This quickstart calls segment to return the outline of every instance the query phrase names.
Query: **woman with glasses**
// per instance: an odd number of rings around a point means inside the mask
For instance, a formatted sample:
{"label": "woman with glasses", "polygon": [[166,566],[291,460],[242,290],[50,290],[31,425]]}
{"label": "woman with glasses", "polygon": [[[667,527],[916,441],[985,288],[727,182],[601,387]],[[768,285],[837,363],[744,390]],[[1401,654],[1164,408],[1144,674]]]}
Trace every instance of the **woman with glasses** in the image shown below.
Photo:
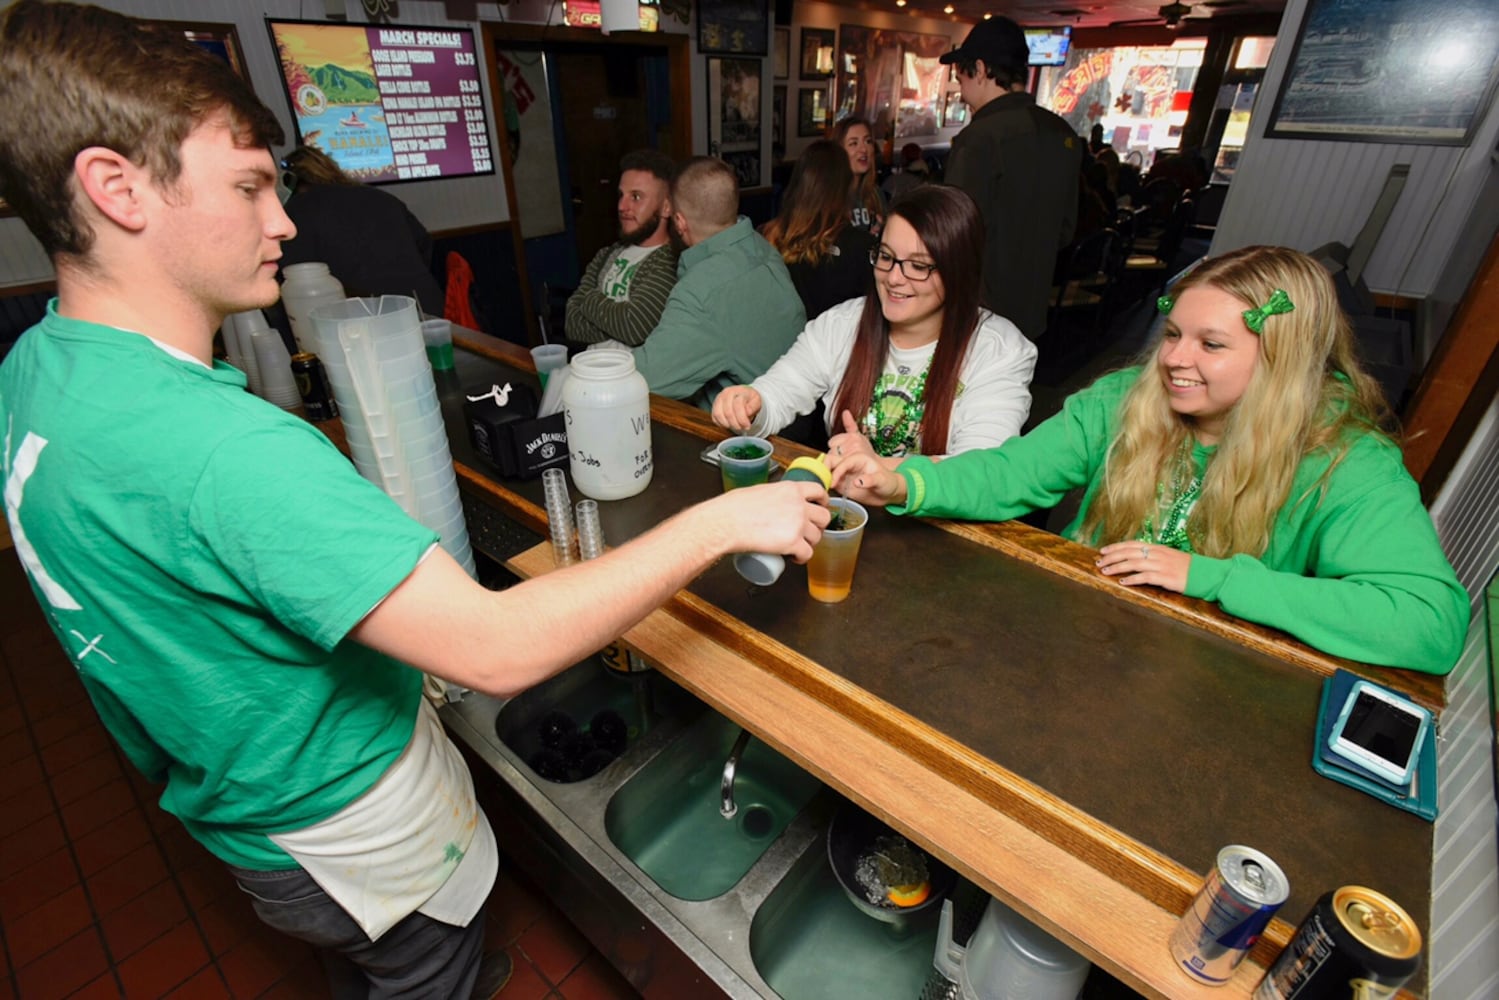
{"label": "woman with glasses", "polygon": [[712,419],[725,429],[772,435],[822,400],[826,408],[830,463],[865,453],[892,467],[911,453],[938,456],[995,446],[1018,433],[1030,410],[1029,386],[1037,349],[1008,321],[979,307],[983,224],[974,201],[956,188],[928,185],[894,203],[879,245],[870,255],[875,293],[831,308],[809,323],[790,350],[753,384],[726,388],[715,400]]}
{"label": "woman with glasses", "polygon": [[834,305],[868,293],[871,281],[868,258],[877,241],[867,231],[850,225],[847,195],[854,179],[844,152],[829,139],[811,142],[798,160],[785,193],[779,214],[764,226],[761,234],[780,252],[804,306],[809,322]]}

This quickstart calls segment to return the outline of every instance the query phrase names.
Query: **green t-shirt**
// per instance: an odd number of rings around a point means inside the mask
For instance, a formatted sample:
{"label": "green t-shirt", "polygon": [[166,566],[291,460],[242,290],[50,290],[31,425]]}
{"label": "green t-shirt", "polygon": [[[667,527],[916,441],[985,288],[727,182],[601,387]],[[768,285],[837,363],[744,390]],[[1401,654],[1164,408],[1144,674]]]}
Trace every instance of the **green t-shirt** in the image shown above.
{"label": "green t-shirt", "polygon": [[245,392],[243,374],[221,363],[210,369],[172,355],[141,335],[57,316],[53,302],[46,318],[19,340],[0,369],[6,514],[38,599],[107,727],[141,771],[166,783],[160,803],[224,861],[258,870],[291,867],[290,859],[264,835],[318,823],[364,793],[399,756],[413,731],[421,674],[344,636],[413,569],[436,538],[354,470],[316,428]]}
{"label": "green t-shirt", "polygon": [[[1445,556],[1416,485],[1404,467],[1399,447],[1381,434],[1365,433],[1351,441],[1343,458],[1319,489],[1331,457],[1325,452],[1308,454],[1298,466],[1287,500],[1273,521],[1267,550],[1259,556],[1238,554],[1223,558],[1192,555],[1185,594],[1215,602],[1234,616],[1280,629],[1325,652],[1367,662],[1441,674],[1453,668],[1469,625],[1469,600]],[[917,456],[899,465],[909,502],[895,513],[998,521],[1057,504],[1072,489],[1085,489],[1080,512],[1064,534],[1088,545],[1097,540],[1080,537],[1080,528],[1103,477],[1105,459],[1118,428],[1121,403],[1141,371],[1135,368],[1108,374],[1066,400],[1062,411],[1024,436],[1010,439],[998,448],[971,451],[936,462]],[[1217,449],[1196,446],[1191,461],[1195,473],[1206,469]]]}

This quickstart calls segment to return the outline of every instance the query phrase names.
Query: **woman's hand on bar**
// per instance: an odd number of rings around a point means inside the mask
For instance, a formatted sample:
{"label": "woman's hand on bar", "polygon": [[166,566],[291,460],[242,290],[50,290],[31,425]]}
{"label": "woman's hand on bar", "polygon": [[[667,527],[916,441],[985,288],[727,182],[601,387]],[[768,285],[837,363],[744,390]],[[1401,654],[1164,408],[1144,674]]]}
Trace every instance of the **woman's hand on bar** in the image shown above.
{"label": "woman's hand on bar", "polygon": [[762,399],[758,391],[749,386],[732,386],[721,391],[715,399],[711,415],[713,420],[718,426],[741,433],[747,432],[751,427],[762,406]]}

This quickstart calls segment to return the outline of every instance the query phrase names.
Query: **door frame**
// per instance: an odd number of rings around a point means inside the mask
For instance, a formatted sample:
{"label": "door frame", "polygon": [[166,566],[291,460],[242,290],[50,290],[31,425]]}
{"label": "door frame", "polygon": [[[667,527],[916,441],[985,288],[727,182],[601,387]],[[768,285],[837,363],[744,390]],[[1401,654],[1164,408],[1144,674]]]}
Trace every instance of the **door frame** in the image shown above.
{"label": "door frame", "polygon": [[[621,47],[660,47],[665,53],[672,82],[667,154],[680,162],[691,155],[693,136],[691,105],[691,40],[689,35],[670,33],[617,32],[607,35],[592,30],[559,26],[482,21],[485,65],[494,107],[503,108],[503,88],[494,52],[520,44],[547,52],[555,45],[564,45],[570,50],[586,49],[603,50]],[[508,144],[499,135],[495,136],[506,195],[509,221],[528,339],[534,345],[540,343],[522,231],[521,216]],[[501,127],[497,113],[495,127]]]}

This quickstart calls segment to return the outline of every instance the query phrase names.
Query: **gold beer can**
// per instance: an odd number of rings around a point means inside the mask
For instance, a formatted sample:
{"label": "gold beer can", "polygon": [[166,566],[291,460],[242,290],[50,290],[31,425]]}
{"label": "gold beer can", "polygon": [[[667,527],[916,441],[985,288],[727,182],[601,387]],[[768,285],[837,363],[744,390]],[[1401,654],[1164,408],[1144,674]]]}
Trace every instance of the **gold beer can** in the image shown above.
{"label": "gold beer can", "polygon": [[1399,905],[1375,890],[1360,886],[1345,886],[1322,895],[1254,993],[1254,1000],[1318,1000],[1355,997],[1361,1000],[1383,1000],[1394,996],[1418,969],[1423,940],[1418,926]]}

